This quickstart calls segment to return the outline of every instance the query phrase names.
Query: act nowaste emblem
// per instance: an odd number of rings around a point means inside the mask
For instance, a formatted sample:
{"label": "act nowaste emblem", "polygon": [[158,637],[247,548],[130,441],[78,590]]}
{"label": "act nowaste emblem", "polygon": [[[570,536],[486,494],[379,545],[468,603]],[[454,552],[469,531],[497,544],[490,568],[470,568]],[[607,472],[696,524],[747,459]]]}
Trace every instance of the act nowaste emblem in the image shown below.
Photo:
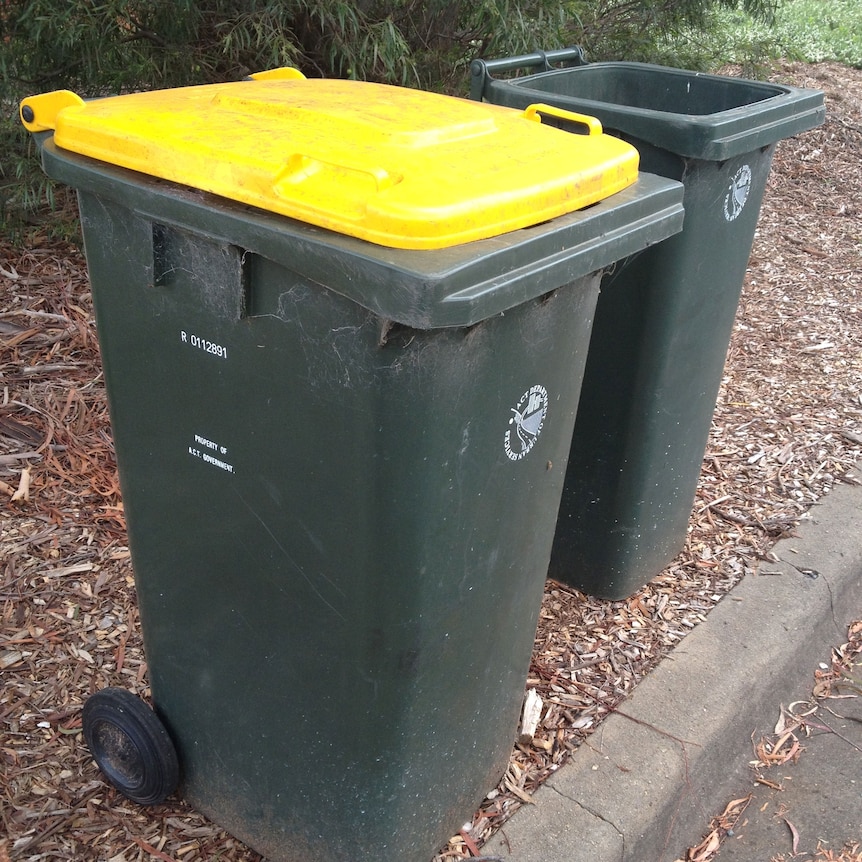
{"label": "act nowaste emblem", "polygon": [[522,395],[515,407],[511,408],[512,416],[509,421],[509,428],[505,431],[504,446],[507,457],[515,462],[524,458],[533,448],[542,430],[546,416],[549,402],[547,390],[542,385],[534,385]]}
{"label": "act nowaste emblem", "polygon": [[724,214],[727,221],[733,221],[740,215],[748,199],[752,183],[752,171],[748,165],[743,165],[734,175],[730,182],[724,202]]}

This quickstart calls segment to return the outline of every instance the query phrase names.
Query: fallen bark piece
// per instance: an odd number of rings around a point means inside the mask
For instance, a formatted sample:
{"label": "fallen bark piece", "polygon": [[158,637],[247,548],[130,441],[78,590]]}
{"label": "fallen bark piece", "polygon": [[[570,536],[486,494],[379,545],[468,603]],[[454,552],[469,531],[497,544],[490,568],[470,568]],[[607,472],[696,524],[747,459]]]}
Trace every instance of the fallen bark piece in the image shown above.
{"label": "fallen bark piece", "polygon": [[521,730],[518,741],[522,744],[532,744],[538,724],[541,717],[543,702],[536,689],[532,688],[527,691],[525,698],[522,715]]}
{"label": "fallen bark piece", "polygon": [[21,473],[18,489],[14,493],[11,498],[11,502],[19,502],[17,501],[29,502],[30,498],[29,494],[30,484],[30,467],[25,467]]}

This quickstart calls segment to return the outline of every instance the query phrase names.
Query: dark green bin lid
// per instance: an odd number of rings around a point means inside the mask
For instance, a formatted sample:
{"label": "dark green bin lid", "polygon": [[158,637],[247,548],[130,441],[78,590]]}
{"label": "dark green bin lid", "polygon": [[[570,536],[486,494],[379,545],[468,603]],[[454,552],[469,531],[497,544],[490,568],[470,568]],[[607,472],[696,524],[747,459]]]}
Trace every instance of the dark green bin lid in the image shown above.
{"label": "dark green bin lid", "polygon": [[473,96],[515,108],[528,101],[543,100],[558,107],[597,116],[608,131],[632,137],[681,156],[710,161],[720,161],[755,151],[823,123],[826,114],[822,91],[633,62],[599,62],[506,79],[492,78],[495,66],[501,70],[513,68],[513,60],[479,61],[472,63]]}

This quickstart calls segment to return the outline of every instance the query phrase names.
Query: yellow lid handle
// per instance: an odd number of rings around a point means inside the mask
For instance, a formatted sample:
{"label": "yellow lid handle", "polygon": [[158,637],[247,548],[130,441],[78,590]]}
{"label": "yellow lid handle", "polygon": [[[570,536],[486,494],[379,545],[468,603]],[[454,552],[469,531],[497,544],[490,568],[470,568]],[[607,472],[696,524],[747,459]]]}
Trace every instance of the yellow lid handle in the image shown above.
{"label": "yellow lid handle", "polygon": [[306,76],[298,69],[291,67],[280,67],[250,74],[248,77],[254,80],[260,81],[267,80],[305,80]]}
{"label": "yellow lid handle", "polygon": [[604,132],[600,120],[591,116],[565,110],[551,105],[536,103],[527,107],[524,112],[524,116],[528,119],[541,122],[541,114],[545,114],[586,126],[588,130],[588,135],[600,135]]}
{"label": "yellow lid handle", "polygon": [[19,112],[22,123],[29,132],[40,132],[55,129],[57,116],[64,109],[71,106],[84,106],[84,100],[74,93],[67,90],[58,90],[26,98],[20,103]]}
{"label": "yellow lid handle", "polygon": [[295,153],[288,158],[284,168],[276,180],[275,188],[278,193],[285,195],[291,187],[311,181],[321,185],[332,182],[332,193],[337,194],[339,181],[343,182],[363,178],[372,182],[376,192],[382,192],[401,181],[402,175],[395,173],[391,173],[384,168],[370,163],[365,164],[358,162],[351,164],[299,153]]}

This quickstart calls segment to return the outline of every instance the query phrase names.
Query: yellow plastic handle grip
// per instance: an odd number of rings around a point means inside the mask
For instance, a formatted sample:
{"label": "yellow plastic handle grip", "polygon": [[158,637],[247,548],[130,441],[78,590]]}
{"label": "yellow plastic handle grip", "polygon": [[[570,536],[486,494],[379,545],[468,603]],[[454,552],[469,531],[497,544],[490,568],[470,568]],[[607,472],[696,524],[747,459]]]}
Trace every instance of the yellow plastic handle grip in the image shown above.
{"label": "yellow plastic handle grip", "polygon": [[84,100],[74,93],[67,90],[58,90],[26,98],[20,103],[19,112],[22,123],[29,132],[40,132],[55,129],[57,117],[61,111],[68,107],[85,105]]}
{"label": "yellow plastic handle grip", "polygon": [[524,116],[528,119],[541,122],[541,113],[578,124],[586,126],[588,130],[588,135],[600,135],[604,132],[600,120],[591,116],[565,110],[551,105],[536,103],[527,107],[524,112]]}
{"label": "yellow plastic handle grip", "polygon": [[289,157],[276,182],[276,188],[283,190],[307,181],[315,181],[319,183],[333,183],[333,192],[337,192],[339,180],[355,181],[363,178],[372,182],[376,191],[381,192],[401,181],[402,177],[398,174],[393,174],[382,167],[373,164],[347,163],[296,153]]}
{"label": "yellow plastic handle grip", "polygon": [[258,81],[283,80],[305,80],[306,76],[298,69],[291,67],[280,67],[250,74],[249,78]]}

